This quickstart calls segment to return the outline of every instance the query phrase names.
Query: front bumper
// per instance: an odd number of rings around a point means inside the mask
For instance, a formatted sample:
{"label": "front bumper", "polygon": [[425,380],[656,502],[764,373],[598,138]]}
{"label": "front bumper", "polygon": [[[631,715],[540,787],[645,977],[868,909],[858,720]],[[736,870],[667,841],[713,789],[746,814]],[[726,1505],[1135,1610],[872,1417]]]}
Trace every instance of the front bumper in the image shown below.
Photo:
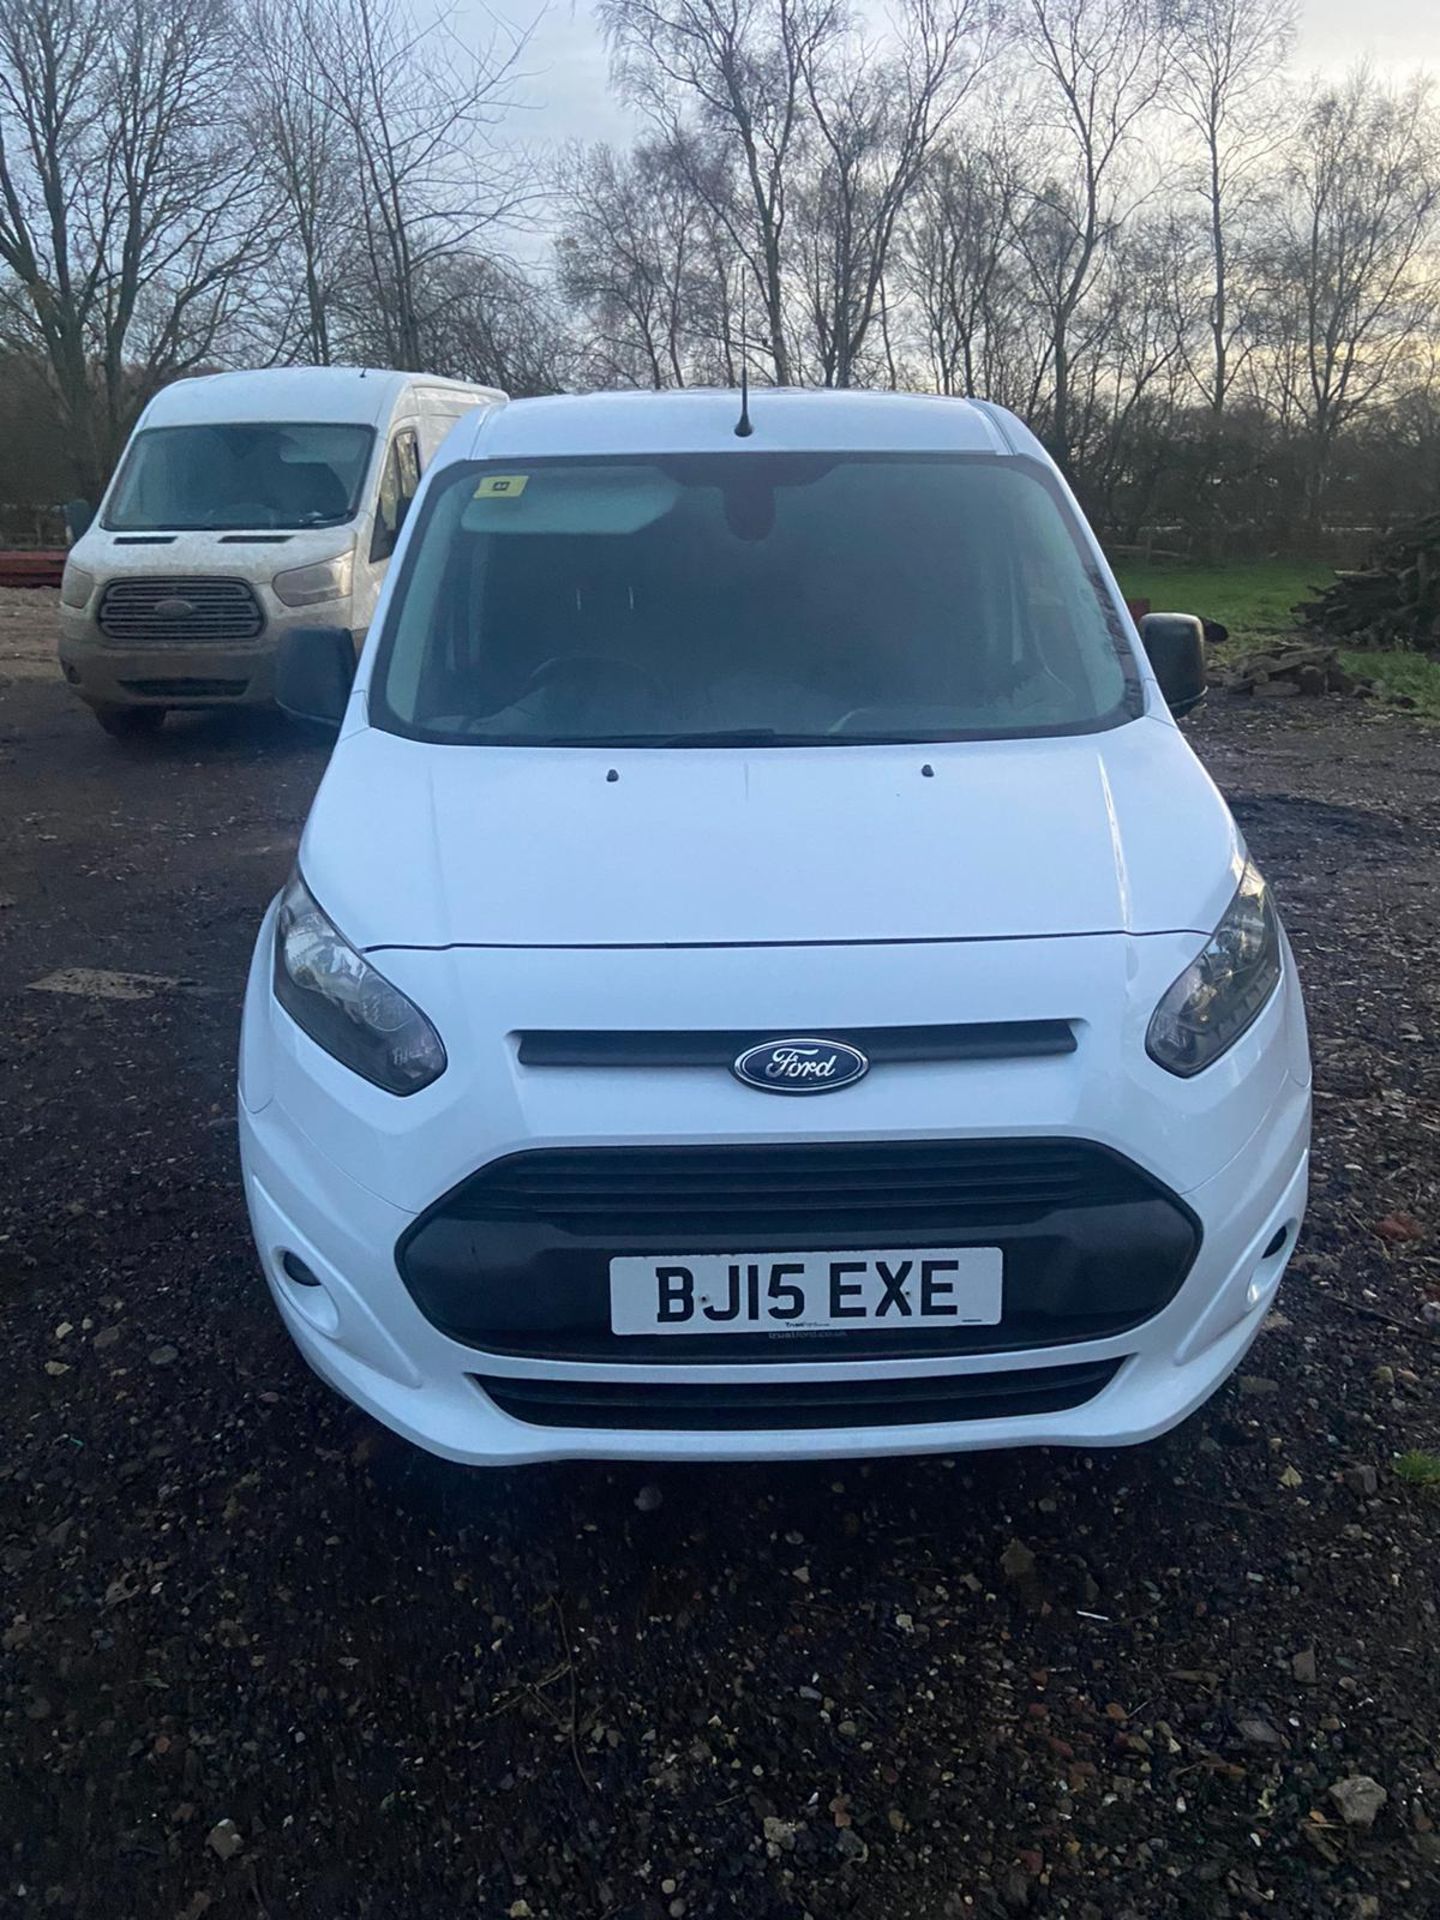
{"label": "front bumper", "polygon": [[[450,1070],[423,1093],[401,1101],[370,1087],[321,1051],[276,1006],[271,987],[273,908],[260,932],[247,995],[241,1053],[240,1139],[247,1203],[264,1271],[282,1317],[314,1371],[383,1423],[427,1450],[464,1464],[501,1465],[567,1458],[759,1460],[954,1451],[1044,1444],[1089,1447],[1141,1443],[1178,1424],[1221,1385],[1256,1336],[1294,1248],[1306,1200],[1311,1102],[1303,1010],[1293,969],[1252,1028],[1211,1072],[1182,1083],[1144,1056],[1145,1012],[1193,954],[1195,935],[858,950],[818,975],[811,955],[742,950],[607,955],[605,966],[577,966],[572,954],[387,952],[384,967],[456,1040]],[[592,1337],[569,1350],[446,1324],[435,1297],[407,1287],[398,1262],[437,1204],[476,1171],[540,1149],[756,1148],[777,1159],[797,1141],[830,1143],[1085,1142],[1129,1162],[1193,1223],[1200,1242],[1144,1308],[1084,1333],[1057,1292],[1063,1325],[1016,1324],[1015,1338],[946,1352],[812,1344],[808,1350],[653,1352]],[[721,1071],[527,1068],[491,1022],[503,1005],[519,1030],[545,1026],[557,1004],[576,1027],[616,1027],[633,1008],[665,1010],[667,1026],[704,1026],[718,1005],[746,1028],[792,1013],[786,994],[815,996],[825,1027],[879,1025],[898,1004],[917,1022],[944,1020],[959,1005],[979,1021],[1053,1014],[1060,978],[1071,1007],[1086,1009],[1077,1050],[1054,1058],[877,1067],[856,1089],[816,1102],[766,1100]],[[518,1264],[510,1285],[545,1288],[545,1269]],[[321,1282],[299,1286],[281,1264],[289,1252]],[[792,1401],[787,1416],[765,1425],[765,1397]],[[796,1420],[794,1406],[824,1400],[832,1412]],[[926,1243],[871,1233],[851,1246]]]}
{"label": "front bumper", "polygon": [[277,635],[270,633],[247,645],[125,646],[102,640],[96,633],[62,632],[58,652],[64,678],[78,696],[93,706],[156,706],[164,708],[272,705]]}
{"label": "front bumper", "polygon": [[349,626],[352,605],[348,599],[299,610],[285,606],[263,584],[250,585],[262,625],[253,638],[202,639],[151,632],[138,639],[116,639],[101,632],[97,611],[108,581],[101,580],[84,609],[61,605],[58,659],[65,680],[79,697],[94,707],[213,708],[227,706],[255,707],[273,705],[276,655],[281,635],[289,628],[330,621]]}
{"label": "front bumper", "polygon": [[[1035,1349],[920,1358],[703,1364],[583,1363],[483,1354],[448,1337],[424,1319],[398,1278],[393,1248],[414,1217],[355,1183],[315,1149],[275,1102],[256,1113],[241,1107],[241,1141],[247,1200],[264,1270],[280,1313],[305,1358],[322,1378],[389,1427],[433,1453],[461,1463],[496,1466],[565,1458],[768,1460],[955,1451],[1031,1445],[1109,1446],[1144,1442],[1176,1425],[1211,1395],[1239,1362],[1259,1330],[1294,1246],[1306,1200],[1310,1091],[1287,1076],[1280,1097],[1255,1135],[1221,1172],[1183,1197],[1205,1229],[1201,1248],[1176,1298],[1140,1327],[1106,1339]],[[1116,1362],[1108,1381],[1079,1405],[935,1421],[794,1427],[632,1428],[607,1424],[538,1424],[503,1411],[476,1381],[479,1374],[497,1381],[566,1381],[655,1387],[945,1381],[1034,1374],[1038,1361],[1048,1370]],[[280,1266],[286,1251],[298,1256],[322,1284],[297,1286]],[[1266,1254],[1283,1229],[1283,1245]]]}

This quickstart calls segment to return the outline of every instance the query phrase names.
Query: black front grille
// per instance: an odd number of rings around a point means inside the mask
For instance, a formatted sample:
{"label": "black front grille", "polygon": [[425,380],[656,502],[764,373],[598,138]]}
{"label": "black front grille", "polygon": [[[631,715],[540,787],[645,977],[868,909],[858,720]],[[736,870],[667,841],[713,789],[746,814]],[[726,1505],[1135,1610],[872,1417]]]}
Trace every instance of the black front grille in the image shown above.
{"label": "black front grille", "polygon": [[[1175,1295],[1200,1245],[1198,1222],[1177,1198],[1126,1159],[1091,1142],[1034,1139],[800,1143],[757,1146],[552,1149],[515,1154],[484,1167],[420,1217],[396,1248],[400,1272],[422,1312],[443,1331],[476,1347],[519,1356],[659,1362],[840,1356],[857,1359],[1022,1348],[1111,1335],[1139,1324]],[[609,1262],[614,1256],[769,1253],[999,1245],[1005,1261],[1004,1314],[998,1326],[933,1330],[616,1336],[609,1325]]]}
{"label": "black front grille", "polygon": [[1071,1409],[1093,1399],[1114,1376],[1123,1361],[1115,1360],[993,1373],[819,1382],[699,1383],[538,1380],[480,1375],[472,1377],[501,1411],[528,1424],[548,1427],[659,1431],[751,1431],[923,1425],[1040,1414]]}
{"label": "black front grille", "polygon": [[103,635],[110,641],[124,645],[188,647],[196,645],[244,644],[259,637],[266,620],[251,588],[244,580],[200,577],[149,578],[112,580],[102,594],[96,620]]}

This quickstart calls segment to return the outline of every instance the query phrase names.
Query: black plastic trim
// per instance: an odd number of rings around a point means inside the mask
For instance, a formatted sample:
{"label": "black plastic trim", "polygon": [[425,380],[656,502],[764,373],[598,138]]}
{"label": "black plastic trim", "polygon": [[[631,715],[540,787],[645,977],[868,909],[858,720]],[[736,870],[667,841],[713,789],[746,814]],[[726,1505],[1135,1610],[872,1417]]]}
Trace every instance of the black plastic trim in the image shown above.
{"label": "black plastic trim", "polygon": [[[637,1031],[538,1030],[518,1034],[518,1059],[526,1067],[648,1068],[653,1067],[730,1067],[739,1055],[752,1048],[789,1037],[784,1030]],[[1076,1051],[1074,1027],[1065,1019],[944,1025],[825,1029],[825,1037],[859,1048],[872,1063],[955,1061],[1061,1055]]]}
{"label": "black plastic trim", "polygon": [[160,698],[234,699],[244,695],[249,685],[249,679],[205,679],[193,678],[147,678],[122,680],[120,684],[128,691],[145,697]]}
{"label": "black plastic trim", "polygon": [[474,1375],[475,1382],[504,1414],[533,1426],[654,1431],[754,1431],[923,1425],[1022,1416],[1069,1410],[1094,1398],[1115,1376],[1124,1361],[1120,1358],[1033,1369],[815,1382],[623,1382]]}

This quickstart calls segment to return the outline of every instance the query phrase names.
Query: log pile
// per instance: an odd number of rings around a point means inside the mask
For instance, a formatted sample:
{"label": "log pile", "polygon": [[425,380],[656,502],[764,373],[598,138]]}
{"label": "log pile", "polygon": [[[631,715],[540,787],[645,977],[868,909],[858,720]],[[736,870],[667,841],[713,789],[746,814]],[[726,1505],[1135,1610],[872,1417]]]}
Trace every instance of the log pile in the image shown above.
{"label": "log pile", "polygon": [[1232,662],[1220,676],[1222,684],[1230,690],[1260,697],[1283,697],[1368,691],[1368,684],[1345,672],[1336,647],[1279,639],[1273,645]]}
{"label": "log pile", "polygon": [[1300,604],[1294,611],[1299,622],[1313,636],[1351,648],[1396,646],[1440,653],[1440,514],[1430,513],[1399,527],[1378,543],[1364,569],[1340,573],[1316,600]]}

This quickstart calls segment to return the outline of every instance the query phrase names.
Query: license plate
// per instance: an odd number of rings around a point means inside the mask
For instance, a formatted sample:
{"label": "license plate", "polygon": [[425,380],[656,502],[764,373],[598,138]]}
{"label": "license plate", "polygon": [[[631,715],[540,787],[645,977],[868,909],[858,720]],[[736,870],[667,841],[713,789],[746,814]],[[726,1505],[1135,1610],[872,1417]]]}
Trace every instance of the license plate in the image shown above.
{"label": "license plate", "polygon": [[611,1328],[616,1335],[871,1330],[896,1331],[997,1324],[1002,1314],[1002,1250],[969,1247],[889,1251],[617,1257],[610,1262]]}

